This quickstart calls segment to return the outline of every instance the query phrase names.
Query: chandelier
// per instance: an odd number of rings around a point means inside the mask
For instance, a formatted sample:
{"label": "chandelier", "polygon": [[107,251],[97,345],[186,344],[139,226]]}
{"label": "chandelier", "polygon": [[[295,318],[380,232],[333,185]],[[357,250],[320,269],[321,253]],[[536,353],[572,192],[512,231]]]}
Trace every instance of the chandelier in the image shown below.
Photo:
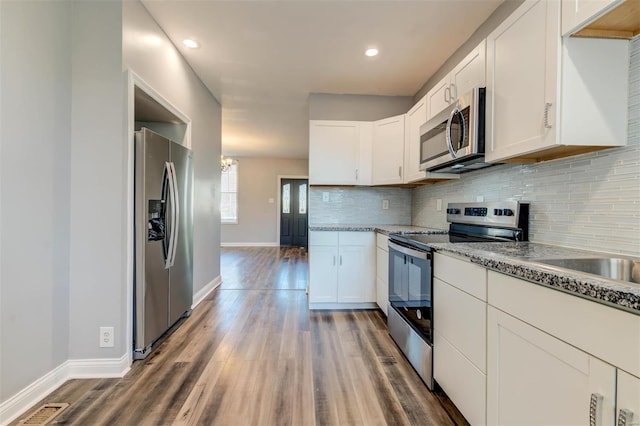
{"label": "chandelier", "polygon": [[223,154],[222,156],[221,154],[220,161],[221,171],[225,171],[228,170],[234,163],[236,161],[230,158],[224,158]]}

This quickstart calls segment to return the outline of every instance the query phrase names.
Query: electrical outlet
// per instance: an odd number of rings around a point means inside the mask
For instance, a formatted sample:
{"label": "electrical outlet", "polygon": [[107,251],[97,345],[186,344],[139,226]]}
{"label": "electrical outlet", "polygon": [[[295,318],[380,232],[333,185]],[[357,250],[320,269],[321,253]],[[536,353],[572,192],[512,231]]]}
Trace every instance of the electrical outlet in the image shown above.
{"label": "electrical outlet", "polygon": [[114,327],[100,327],[100,339],[99,346],[102,347],[114,347]]}
{"label": "electrical outlet", "polygon": [[480,195],[476,196],[476,202],[484,202],[484,196]]}
{"label": "electrical outlet", "polygon": [[389,208],[389,200],[385,199],[383,199],[382,202],[382,209],[384,210],[388,210]]}
{"label": "electrical outlet", "polygon": [[329,192],[323,192],[322,194],[322,198],[323,202],[329,202]]}
{"label": "electrical outlet", "polygon": [[436,202],[436,209],[437,211],[441,211],[442,209],[442,199],[437,199]]}

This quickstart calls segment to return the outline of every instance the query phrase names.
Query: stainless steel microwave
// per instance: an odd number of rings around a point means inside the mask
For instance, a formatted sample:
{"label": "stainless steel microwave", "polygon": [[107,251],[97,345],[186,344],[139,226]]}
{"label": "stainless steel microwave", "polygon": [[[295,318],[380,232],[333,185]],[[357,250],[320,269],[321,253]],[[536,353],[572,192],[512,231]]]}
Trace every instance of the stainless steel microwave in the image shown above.
{"label": "stainless steel microwave", "polygon": [[475,88],[461,97],[426,123],[420,127],[420,170],[425,170],[431,172],[454,173],[460,173],[492,165],[484,162],[485,144],[485,88]]}

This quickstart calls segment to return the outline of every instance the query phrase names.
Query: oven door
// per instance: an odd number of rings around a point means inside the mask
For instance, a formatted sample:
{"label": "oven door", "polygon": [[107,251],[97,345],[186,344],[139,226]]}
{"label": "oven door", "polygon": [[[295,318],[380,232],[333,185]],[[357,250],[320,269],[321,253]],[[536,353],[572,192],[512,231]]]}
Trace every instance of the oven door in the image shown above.
{"label": "oven door", "polygon": [[388,244],[389,248],[389,304],[398,314],[404,318],[424,340],[431,344],[432,332],[432,253],[405,246],[390,240]]}

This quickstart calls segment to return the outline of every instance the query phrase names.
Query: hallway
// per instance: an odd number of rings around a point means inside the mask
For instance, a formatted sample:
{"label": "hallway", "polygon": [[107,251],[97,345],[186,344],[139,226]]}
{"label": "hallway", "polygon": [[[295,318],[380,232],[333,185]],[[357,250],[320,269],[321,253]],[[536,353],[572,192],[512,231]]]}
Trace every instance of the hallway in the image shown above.
{"label": "hallway", "polygon": [[392,342],[387,332],[384,318],[379,311],[308,311],[305,290],[307,272],[306,252],[296,248],[235,248],[222,250],[223,285],[204,300],[182,324],[146,360],[135,362],[127,375],[121,379],[71,380],[45,399],[50,402],[68,402],[72,404],[54,420],[54,424],[94,425],[99,424],[150,425],[169,424],[228,425],[348,425],[453,424],[435,395],[429,392]]}

